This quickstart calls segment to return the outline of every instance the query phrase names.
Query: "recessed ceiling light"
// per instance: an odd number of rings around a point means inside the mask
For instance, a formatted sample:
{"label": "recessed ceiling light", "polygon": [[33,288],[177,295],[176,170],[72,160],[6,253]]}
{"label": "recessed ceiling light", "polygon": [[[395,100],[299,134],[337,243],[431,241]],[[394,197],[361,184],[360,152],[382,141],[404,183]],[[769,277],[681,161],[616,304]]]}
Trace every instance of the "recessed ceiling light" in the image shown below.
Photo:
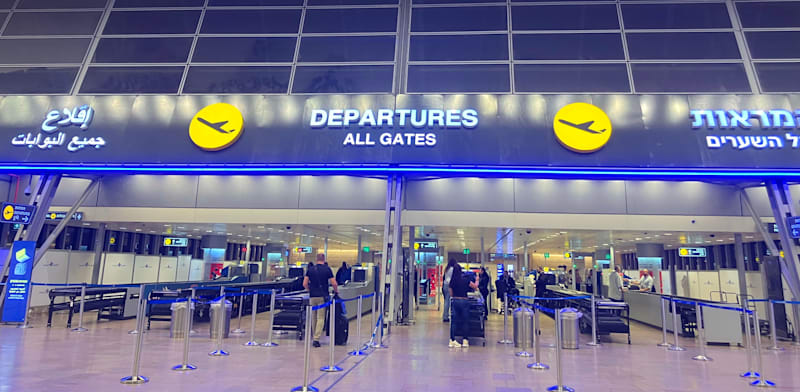
{"label": "recessed ceiling light", "polygon": [[665,236],[670,236],[673,234],[671,233],[664,233]]}
{"label": "recessed ceiling light", "polygon": [[88,223],[83,223],[84,226],[89,226],[92,224]]}
{"label": "recessed ceiling light", "polygon": [[214,231],[210,230],[205,231],[208,233],[212,233]]}
{"label": "recessed ceiling light", "polygon": [[185,229],[185,227],[184,227],[179,226],[179,227],[176,228],[180,229]]}
{"label": "recessed ceiling light", "polygon": [[150,231],[150,233],[155,233],[155,231]]}
{"label": "recessed ceiling light", "polygon": [[194,229],[192,230],[194,231],[200,231],[200,229],[196,228]]}
{"label": "recessed ceiling light", "polygon": [[143,230],[138,228],[134,230],[137,232],[141,232]]}
{"label": "recessed ceiling light", "polygon": [[263,229],[266,227],[264,226],[257,226],[258,229]]}
{"label": "recessed ceiling light", "polygon": [[127,230],[127,228],[125,227],[121,227],[118,229],[123,230]]}
{"label": "recessed ceiling light", "polygon": [[165,227],[169,227],[171,225],[167,224],[162,225]]}
{"label": "recessed ceiling light", "polygon": [[637,241],[641,241],[642,239],[643,238],[638,238],[638,237],[634,239]]}
{"label": "recessed ceiling light", "polygon": [[744,238],[748,239],[752,239],[755,237],[751,236],[747,236]]}

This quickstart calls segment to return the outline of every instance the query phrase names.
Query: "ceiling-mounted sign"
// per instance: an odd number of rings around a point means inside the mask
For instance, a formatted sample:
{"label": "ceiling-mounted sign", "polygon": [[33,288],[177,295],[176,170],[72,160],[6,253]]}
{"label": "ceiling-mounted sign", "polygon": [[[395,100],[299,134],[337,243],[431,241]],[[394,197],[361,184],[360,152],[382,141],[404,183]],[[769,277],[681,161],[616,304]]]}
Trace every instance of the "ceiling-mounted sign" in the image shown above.
{"label": "ceiling-mounted sign", "polygon": [[[39,129],[35,131],[24,133],[19,133],[11,139],[11,145],[29,149],[50,150],[64,148],[70,152],[77,152],[87,148],[96,150],[106,146],[106,140],[100,136],[91,137],[84,134],[92,123],[94,116],[94,109],[90,106],[85,104],[72,108],[56,109],[48,112]],[[66,134],[73,128],[79,128],[78,134],[70,137]]]}
{"label": "ceiling-mounted sign", "polygon": [[312,253],[312,247],[306,246],[301,246],[299,247],[295,247],[294,250],[297,253]]}
{"label": "ceiling-mounted sign", "polygon": [[438,252],[438,241],[419,241],[415,240],[414,249],[420,252]]}
{"label": "ceiling-mounted sign", "polygon": [[30,223],[33,218],[36,208],[35,206],[9,203],[2,203],[2,214],[0,214],[0,222],[13,223],[26,224]]}
{"label": "ceiling-mounted sign", "polygon": [[187,247],[188,245],[188,239],[186,238],[179,238],[167,237],[163,239],[163,245],[166,247]]}
{"label": "ceiling-mounted sign", "polygon": [[[62,212],[54,211],[50,211],[46,216],[46,220],[64,220],[67,216],[67,212],[61,211]],[[84,216],[83,212],[77,212],[72,215],[71,220],[78,221],[82,221]]]}
{"label": "ceiling-mounted sign", "polygon": [[787,227],[791,237],[795,239],[800,238],[800,217],[788,217],[786,219]]}
{"label": "ceiling-mounted sign", "polygon": [[680,257],[706,257],[707,255],[706,248],[698,247],[680,247],[678,253]]}

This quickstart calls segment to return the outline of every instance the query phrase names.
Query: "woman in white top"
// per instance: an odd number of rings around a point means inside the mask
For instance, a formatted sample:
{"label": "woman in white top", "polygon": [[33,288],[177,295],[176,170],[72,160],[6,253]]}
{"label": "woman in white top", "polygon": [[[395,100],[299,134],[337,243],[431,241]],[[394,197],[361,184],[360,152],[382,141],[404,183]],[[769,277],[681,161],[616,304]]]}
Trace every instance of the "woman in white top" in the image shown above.
{"label": "woman in white top", "polygon": [[444,276],[442,288],[443,288],[444,300],[443,322],[449,322],[450,318],[450,301],[451,297],[449,288],[454,268],[457,262],[453,259],[450,259],[445,269],[443,276]]}

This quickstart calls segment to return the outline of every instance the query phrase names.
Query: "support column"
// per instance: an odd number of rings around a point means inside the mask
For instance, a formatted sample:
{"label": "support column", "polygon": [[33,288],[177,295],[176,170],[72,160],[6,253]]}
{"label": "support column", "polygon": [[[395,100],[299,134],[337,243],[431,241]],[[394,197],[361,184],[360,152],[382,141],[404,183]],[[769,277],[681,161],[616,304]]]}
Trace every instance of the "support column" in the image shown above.
{"label": "support column", "polygon": [[99,279],[104,252],[105,238],[106,229],[107,225],[105,223],[101,223],[98,228],[95,236],[94,247],[94,261],[92,274],[92,278],[91,282],[94,284],[99,284],[101,283]]}
{"label": "support column", "polygon": [[[797,216],[796,212],[788,186],[784,181],[767,181],[765,183],[771,206],[778,228],[781,243],[784,253],[779,262],[781,267],[782,274],[792,294],[795,299],[800,298],[800,277],[798,277],[798,263],[800,263],[798,251],[793,238],[791,238],[790,232],[786,220],[789,217]],[[780,253],[773,253],[773,255],[780,255]],[[763,224],[758,225],[763,229]]]}
{"label": "support column", "polygon": [[391,242],[390,236],[392,209],[393,211],[393,201],[392,197],[394,184],[396,177],[392,176],[387,179],[387,193],[385,205],[385,211],[384,228],[382,250],[382,256],[379,271],[379,276],[375,278],[378,283],[378,287],[381,302],[379,303],[377,308],[381,315],[385,315],[385,311],[384,307],[387,288],[387,279],[388,263],[390,258],[389,253],[389,246]]}
{"label": "support column", "polygon": [[746,266],[744,258],[742,236],[739,232],[734,235],[735,242],[734,247],[736,266],[738,274],[739,286],[739,292],[740,298],[745,298],[748,294],[746,279]]}
{"label": "support column", "polygon": [[362,255],[363,251],[362,246],[362,235],[360,234],[358,235],[357,246],[357,258],[356,262],[359,266],[362,262]]}
{"label": "support column", "polygon": [[326,236],[324,240],[324,255],[326,263],[328,263],[328,237]]}
{"label": "support column", "polygon": [[415,300],[414,291],[416,284],[415,276],[416,268],[416,252],[414,248],[415,240],[415,226],[409,226],[409,257],[404,269],[408,273],[407,280],[407,284],[405,292],[406,294],[405,298],[408,302],[404,303],[404,308],[409,309],[404,316],[406,322],[413,324],[414,320],[414,316]]}
{"label": "support column", "polygon": [[390,277],[389,313],[386,317],[390,324],[396,321],[399,302],[397,298],[401,293],[401,288],[398,284],[398,278],[401,271],[402,261],[402,207],[403,181],[402,177],[397,177],[395,181],[395,185],[393,201],[394,213],[394,231],[392,237],[393,244],[392,251],[392,259]]}
{"label": "support column", "polygon": [[251,254],[252,250],[251,245],[251,240],[248,239],[246,243],[246,250],[244,260],[248,262],[250,261]]}
{"label": "support column", "polygon": [[485,267],[486,257],[485,253],[485,249],[484,238],[482,234],[481,236],[481,240],[480,245],[481,243],[480,258],[480,263],[482,267]]}

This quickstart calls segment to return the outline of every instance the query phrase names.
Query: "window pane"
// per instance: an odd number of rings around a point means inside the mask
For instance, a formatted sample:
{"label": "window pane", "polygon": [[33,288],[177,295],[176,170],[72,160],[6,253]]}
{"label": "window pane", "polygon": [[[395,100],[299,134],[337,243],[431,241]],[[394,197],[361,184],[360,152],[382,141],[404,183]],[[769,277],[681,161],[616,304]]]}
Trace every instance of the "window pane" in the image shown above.
{"label": "window pane", "polygon": [[131,94],[140,93],[163,94],[176,94],[180,83],[184,68],[180,67],[90,67],[87,73],[80,92],[84,94]]}
{"label": "window pane", "polygon": [[763,92],[800,92],[800,63],[755,63],[757,73]]}
{"label": "window pane", "polygon": [[115,0],[114,8],[127,8],[146,7],[150,8],[161,7],[202,7],[204,4],[204,0]]}
{"label": "window pane", "polygon": [[297,33],[299,29],[301,10],[287,9],[273,9],[269,10],[208,10],[205,15],[201,33],[251,33],[255,34],[280,33]]}
{"label": "window pane", "polygon": [[296,67],[292,93],[388,93],[392,92],[393,74],[393,66],[389,65],[382,66],[300,66]]}
{"label": "window pane", "polygon": [[296,38],[288,37],[237,37],[233,38],[223,37],[200,37],[197,42],[192,60],[194,62],[289,62],[293,61],[296,42]]}
{"label": "window pane", "polygon": [[800,26],[800,18],[797,17],[800,15],[800,2],[760,2],[756,3],[736,3],[739,16],[743,27],[796,27]]}
{"label": "window pane", "polygon": [[277,67],[211,67],[193,66],[189,70],[184,88],[184,93],[222,93],[226,94],[247,93],[287,93],[291,70],[291,66]]}
{"label": "window pane", "polygon": [[414,61],[459,61],[482,60],[508,60],[508,38],[506,34],[496,35],[455,35],[451,36],[437,35],[411,36],[409,60]]}
{"label": "window pane", "polygon": [[308,0],[308,6],[325,5],[366,5],[389,4],[398,4],[398,0]]}
{"label": "window pane", "polygon": [[446,4],[467,3],[506,3],[506,0],[413,0],[413,4]]}
{"label": "window pane", "polygon": [[49,38],[47,39],[6,39],[0,40],[0,63],[7,64],[64,63],[82,63],[91,40],[87,38],[73,39],[65,39]]}
{"label": "window pane", "polygon": [[710,32],[708,33],[627,33],[629,55],[631,59],[740,59],[740,54],[734,33],[718,32]]}
{"label": "window pane", "polygon": [[637,93],[656,92],[750,92],[748,81],[742,64],[632,64],[632,71]]}
{"label": "window pane", "polygon": [[506,64],[477,64],[475,65],[413,65],[408,68],[408,91],[418,93],[426,92],[435,93],[449,93],[510,92],[509,68]]}
{"label": "window pane", "polygon": [[339,33],[362,32],[395,32],[397,29],[397,8],[358,8],[356,9],[307,9],[305,17],[303,31],[305,33]]}
{"label": "window pane", "polygon": [[78,67],[69,67],[57,68],[53,67],[45,68],[4,68],[0,67],[0,94],[68,94],[71,88],[78,71]]}
{"label": "window pane", "polygon": [[796,31],[773,31],[769,32],[745,32],[751,56],[756,59],[763,59],[772,58],[776,59],[785,58],[800,58],[800,32]]}
{"label": "window pane", "polygon": [[0,9],[9,9],[13,6],[14,2],[14,0],[0,0]]}
{"label": "window pane", "polygon": [[366,37],[302,37],[299,56],[299,62],[342,62],[365,61],[393,61],[395,52],[395,36],[368,36]]}
{"label": "window pane", "polygon": [[600,4],[596,5],[549,5],[527,6],[512,6],[512,25],[514,31],[529,30],[580,30],[593,29],[598,30],[619,28],[616,6],[612,4]]}
{"label": "window pane", "polygon": [[186,62],[193,39],[188,37],[186,38],[103,38],[98,44],[93,62],[100,63],[148,63],[171,62]]}
{"label": "window pane", "polygon": [[412,10],[411,31],[416,32],[461,31],[492,31],[507,30],[507,16],[506,7],[477,6],[475,7],[450,7],[416,8]]}
{"label": "window pane", "polygon": [[[69,9],[92,8],[103,8],[106,6],[107,0],[21,0],[16,9]],[[12,1],[8,1],[8,3],[12,3]],[[0,8],[4,8],[1,4]]]}
{"label": "window pane", "polygon": [[595,60],[624,59],[624,53],[620,33],[609,33],[607,34],[514,34],[514,57],[518,60]]}
{"label": "window pane", "polygon": [[6,18],[8,14],[7,12],[0,12],[0,25],[2,25],[5,21]]}
{"label": "window pane", "polygon": [[629,92],[630,90],[626,65],[621,64],[515,64],[515,89],[519,92]]}
{"label": "window pane", "polygon": [[622,11],[626,29],[670,29],[693,28],[731,28],[730,18],[724,3],[691,3],[689,4],[622,4]]}
{"label": "window pane", "polygon": [[111,13],[105,27],[104,34],[191,34],[195,33],[200,14],[200,10],[196,11],[115,11]]}
{"label": "window pane", "polygon": [[7,36],[16,35],[91,35],[95,33],[96,27],[102,12],[97,12],[18,12],[13,14],[3,34]]}
{"label": "window pane", "polygon": [[209,0],[209,6],[303,6],[303,0]]}

